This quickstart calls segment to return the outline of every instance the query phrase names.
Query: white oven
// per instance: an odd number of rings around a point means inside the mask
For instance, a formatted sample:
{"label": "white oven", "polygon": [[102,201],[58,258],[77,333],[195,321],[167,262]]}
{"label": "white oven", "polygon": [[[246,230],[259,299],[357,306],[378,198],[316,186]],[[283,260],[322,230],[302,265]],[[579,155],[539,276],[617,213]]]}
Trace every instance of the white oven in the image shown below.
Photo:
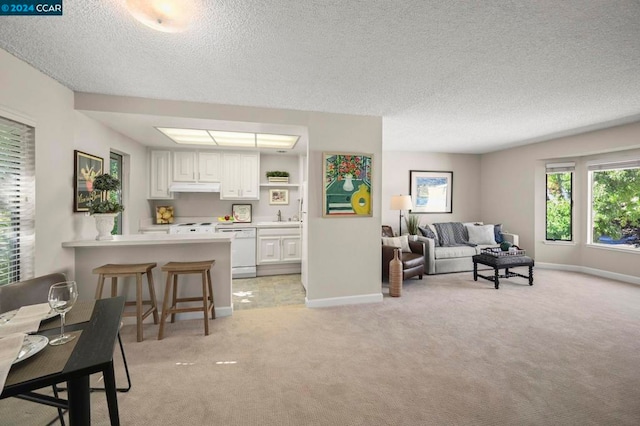
{"label": "white oven", "polygon": [[256,228],[248,228],[244,227],[238,228],[231,225],[221,225],[217,227],[217,232],[224,233],[236,233],[235,238],[231,245],[232,255],[232,278],[245,278],[256,277]]}
{"label": "white oven", "polygon": [[181,224],[177,224],[169,226],[169,234],[177,234],[210,233],[214,233],[216,228],[215,224],[211,223],[185,223]]}

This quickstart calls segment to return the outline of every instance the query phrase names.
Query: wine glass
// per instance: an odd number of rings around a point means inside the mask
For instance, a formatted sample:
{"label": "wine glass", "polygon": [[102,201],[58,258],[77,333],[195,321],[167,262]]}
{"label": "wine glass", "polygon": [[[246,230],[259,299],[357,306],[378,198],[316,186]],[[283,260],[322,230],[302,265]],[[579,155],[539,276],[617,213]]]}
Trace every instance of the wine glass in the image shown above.
{"label": "wine glass", "polygon": [[50,287],[48,298],[49,305],[54,311],[60,314],[61,320],[61,335],[49,341],[49,345],[60,345],[68,342],[74,339],[77,336],[64,333],[65,315],[73,306],[77,299],[78,295],[77,286],[75,281],[67,281],[54,284]]}

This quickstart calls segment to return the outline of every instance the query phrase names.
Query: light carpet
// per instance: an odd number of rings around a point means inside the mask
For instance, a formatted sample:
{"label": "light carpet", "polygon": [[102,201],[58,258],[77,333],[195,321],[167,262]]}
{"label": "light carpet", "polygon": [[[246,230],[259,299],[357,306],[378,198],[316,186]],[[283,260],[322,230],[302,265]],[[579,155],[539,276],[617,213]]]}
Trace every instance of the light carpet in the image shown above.
{"label": "light carpet", "polygon": [[[383,303],[314,309],[299,306],[237,311],[233,316],[211,320],[211,335],[204,337],[202,321],[192,320],[168,324],[164,341],[156,341],[157,325],[145,325],[146,341],[135,343],[135,325],[122,328],[133,384],[131,392],[118,395],[122,425],[450,425],[640,425],[640,287],[583,274],[536,269],[534,287],[521,278],[502,280],[499,291],[488,281],[473,282],[471,273],[430,276],[405,281],[401,298],[390,298],[385,287]],[[14,399],[0,400],[0,423],[4,425],[44,424],[55,416],[55,410]],[[93,425],[108,425],[104,393],[93,393],[92,400]]]}

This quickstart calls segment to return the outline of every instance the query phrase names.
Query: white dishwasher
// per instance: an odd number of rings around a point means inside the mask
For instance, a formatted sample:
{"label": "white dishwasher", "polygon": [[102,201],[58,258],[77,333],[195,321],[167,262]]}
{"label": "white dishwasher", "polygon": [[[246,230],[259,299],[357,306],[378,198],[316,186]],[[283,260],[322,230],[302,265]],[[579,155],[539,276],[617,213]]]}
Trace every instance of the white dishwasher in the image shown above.
{"label": "white dishwasher", "polygon": [[232,268],[232,278],[247,278],[256,277],[256,228],[235,228],[230,225],[224,225],[224,229],[219,225],[216,230],[217,232],[226,233],[232,232],[236,234],[231,246],[232,256],[231,254]]}

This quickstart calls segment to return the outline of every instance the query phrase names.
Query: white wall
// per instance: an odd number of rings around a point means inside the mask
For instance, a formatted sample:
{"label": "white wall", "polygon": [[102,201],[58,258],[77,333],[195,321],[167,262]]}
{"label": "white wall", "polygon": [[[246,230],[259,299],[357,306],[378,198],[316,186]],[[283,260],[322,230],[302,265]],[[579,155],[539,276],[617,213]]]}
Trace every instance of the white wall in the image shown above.
{"label": "white wall", "polygon": [[[110,131],[100,124],[74,111],[74,96],[73,92],[0,48],[0,115],[5,111],[24,117],[27,123],[35,126],[36,182],[36,223],[35,276],[55,272],[63,272],[73,277],[74,265],[73,250],[61,248],[61,243],[76,238],[93,238],[97,233],[87,223],[90,219],[79,213],[73,213],[74,148],[107,158],[111,147],[130,154],[135,168],[132,178],[146,181],[146,156],[139,157],[140,145],[114,132]],[[135,217],[146,204],[143,196],[138,200],[139,193],[133,190],[127,210]],[[138,169],[144,174],[138,176]]]}
{"label": "white wall", "polygon": [[[586,218],[588,206],[586,168],[585,161],[614,156],[640,154],[640,123],[625,125],[482,155],[481,163],[482,199],[481,217],[485,220],[490,217],[510,224],[508,229],[520,235],[520,244],[540,262],[572,265],[639,277],[638,253],[628,253],[590,247],[586,245]],[[544,166],[547,161],[563,160],[576,160],[574,196],[574,213],[575,221],[574,232],[576,243],[571,245],[554,245],[545,243],[545,191]]]}
{"label": "white wall", "polygon": [[[399,220],[399,211],[389,209],[391,197],[398,194],[408,195],[410,188],[410,170],[431,171],[453,171],[452,214],[420,214],[420,224],[440,222],[460,221],[465,222],[482,220],[480,213],[480,182],[478,178],[480,174],[480,156],[467,154],[425,153],[390,151],[384,151],[382,159],[382,177],[383,181],[382,196],[382,224],[391,225],[397,235]],[[402,227],[404,233],[406,233],[406,225],[403,218]],[[403,210],[403,216],[407,213]]]}
{"label": "white wall", "polygon": [[[104,159],[104,171],[108,173],[110,152],[114,151],[123,155],[124,168],[123,179],[123,204],[125,208],[123,215],[123,234],[138,233],[140,219],[149,217],[146,199],[147,195],[146,184],[147,180],[148,158],[146,147],[114,131],[80,112],[75,111],[75,122],[74,131],[75,149],[95,155]],[[73,240],[92,238],[96,235],[94,218],[87,216],[83,213],[75,213],[74,230]]]}
{"label": "white wall", "polygon": [[11,110],[28,118],[35,125],[36,159],[36,228],[35,275],[58,271],[68,273],[73,271],[73,253],[61,250],[60,244],[73,234],[73,171],[74,163],[73,152],[74,142],[73,137],[74,117],[72,92],[23,62],[0,49],[0,110]]}
{"label": "white wall", "polygon": [[[231,121],[283,124],[305,126],[308,130],[309,139],[308,200],[308,266],[307,298],[311,305],[358,302],[368,300],[381,300],[380,214],[382,173],[379,165],[382,143],[382,121],[380,117],[359,116],[221,105],[174,101],[165,101],[135,98],[76,93],[76,109],[88,111],[104,111],[212,119]],[[372,197],[373,216],[361,218],[322,218],[322,178],[321,161],[323,151],[348,151],[372,153],[374,157],[373,190]]]}

